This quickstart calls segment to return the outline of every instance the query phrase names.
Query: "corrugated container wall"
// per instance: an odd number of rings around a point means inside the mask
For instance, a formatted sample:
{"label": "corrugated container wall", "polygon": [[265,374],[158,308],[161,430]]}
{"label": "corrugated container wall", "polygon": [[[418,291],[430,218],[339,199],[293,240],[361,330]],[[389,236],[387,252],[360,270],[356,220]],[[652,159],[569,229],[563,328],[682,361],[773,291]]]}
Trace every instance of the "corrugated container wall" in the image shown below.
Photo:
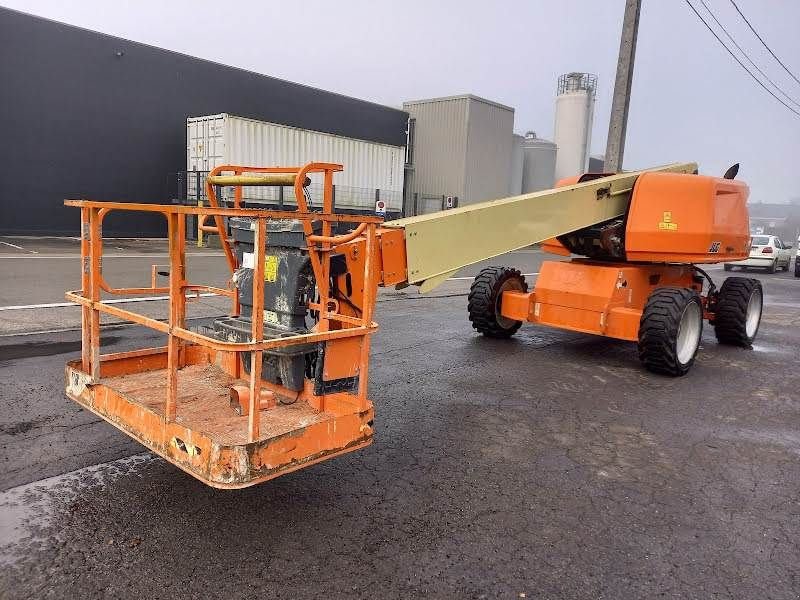
{"label": "corrugated container wall", "polygon": [[[405,148],[375,143],[224,114],[187,118],[187,170],[207,171],[224,164],[256,166],[295,166],[314,161],[340,163],[345,169],[334,176],[337,208],[367,211],[374,211],[377,190],[391,212],[401,212]],[[245,188],[244,199],[272,202],[278,201],[275,188]],[[322,180],[317,181],[312,179],[312,198],[318,197]],[[283,197],[286,204],[294,204],[293,194],[287,190]]]}
{"label": "corrugated container wall", "polygon": [[411,200],[417,196],[418,212],[427,212],[425,201],[430,199],[434,206],[438,196],[458,196],[460,206],[485,200],[506,197],[509,191],[514,109],[471,95],[404,102],[403,108],[414,122],[413,164],[409,167],[410,179],[406,186]]}

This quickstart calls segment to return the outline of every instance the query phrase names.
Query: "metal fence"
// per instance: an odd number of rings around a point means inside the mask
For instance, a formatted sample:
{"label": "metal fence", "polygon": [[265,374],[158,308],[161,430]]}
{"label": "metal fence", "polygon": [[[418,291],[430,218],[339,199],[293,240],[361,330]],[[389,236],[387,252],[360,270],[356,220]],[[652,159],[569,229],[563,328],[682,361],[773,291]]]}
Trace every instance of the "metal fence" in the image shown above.
{"label": "metal fence", "polygon": [[[403,211],[403,196],[402,191],[334,185],[334,207],[345,212],[354,212],[368,214],[374,214],[377,201],[383,201],[387,209],[387,219],[399,217]],[[205,181],[208,171],[183,171],[170,174],[168,184],[168,196],[174,203],[197,205],[199,201],[206,202]],[[292,210],[296,205],[293,187],[278,187],[244,188],[242,199],[244,207],[252,206],[276,208],[282,210]],[[311,206],[322,206],[323,188],[321,183],[313,183],[307,188]],[[225,188],[217,195],[231,205],[234,198],[232,188]]]}
{"label": "metal fence", "polygon": [[208,171],[181,171],[169,174],[167,181],[167,197],[175,203],[197,205],[199,200],[206,202],[205,181]]}
{"label": "metal fence", "polygon": [[412,215],[428,214],[458,207],[458,196],[449,196],[445,194],[434,194],[418,193],[414,192],[412,200]]}

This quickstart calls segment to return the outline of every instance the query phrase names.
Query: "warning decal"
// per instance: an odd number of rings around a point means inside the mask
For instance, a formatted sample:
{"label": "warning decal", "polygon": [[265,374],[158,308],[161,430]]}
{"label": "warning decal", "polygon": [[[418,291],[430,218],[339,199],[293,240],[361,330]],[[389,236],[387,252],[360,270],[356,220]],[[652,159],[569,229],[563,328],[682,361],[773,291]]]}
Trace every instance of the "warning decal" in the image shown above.
{"label": "warning decal", "polygon": [[663,214],[662,221],[658,225],[659,230],[672,231],[678,231],[678,224],[672,221],[672,215],[671,211],[664,211]]}
{"label": "warning decal", "polygon": [[266,282],[274,282],[277,280],[278,262],[278,256],[266,256],[265,259],[264,278]]}

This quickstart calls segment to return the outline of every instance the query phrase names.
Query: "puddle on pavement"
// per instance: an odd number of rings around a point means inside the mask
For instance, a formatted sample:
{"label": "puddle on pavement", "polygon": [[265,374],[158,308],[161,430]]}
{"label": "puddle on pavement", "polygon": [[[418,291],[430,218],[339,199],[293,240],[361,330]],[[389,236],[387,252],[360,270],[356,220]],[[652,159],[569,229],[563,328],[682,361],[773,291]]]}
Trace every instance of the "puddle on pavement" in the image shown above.
{"label": "puddle on pavement", "polygon": [[783,346],[779,346],[771,344],[763,343],[757,343],[752,345],[752,351],[760,353],[781,354],[794,354],[794,349]]}
{"label": "puddle on pavement", "polygon": [[86,485],[96,485],[111,481],[122,475],[130,475],[148,464],[162,459],[153,454],[144,453],[106,463],[95,465],[53,477],[12,488],[0,494],[0,565],[12,563],[20,556],[25,542],[38,538],[37,532],[49,524],[52,515],[50,509],[51,500],[55,495],[61,498],[77,496]]}

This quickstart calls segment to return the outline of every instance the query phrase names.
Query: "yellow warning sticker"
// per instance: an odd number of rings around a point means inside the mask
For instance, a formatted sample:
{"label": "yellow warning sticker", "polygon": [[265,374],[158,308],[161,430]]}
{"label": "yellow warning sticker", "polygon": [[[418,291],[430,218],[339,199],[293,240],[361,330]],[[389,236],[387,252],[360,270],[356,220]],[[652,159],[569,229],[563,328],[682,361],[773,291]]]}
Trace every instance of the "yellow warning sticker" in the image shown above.
{"label": "yellow warning sticker", "polygon": [[264,278],[266,282],[274,282],[277,280],[278,262],[278,256],[266,256],[265,259]]}
{"label": "yellow warning sticker", "polygon": [[678,231],[678,224],[672,221],[672,215],[671,211],[663,211],[662,221],[658,225],[659,230],[672,231]]}

